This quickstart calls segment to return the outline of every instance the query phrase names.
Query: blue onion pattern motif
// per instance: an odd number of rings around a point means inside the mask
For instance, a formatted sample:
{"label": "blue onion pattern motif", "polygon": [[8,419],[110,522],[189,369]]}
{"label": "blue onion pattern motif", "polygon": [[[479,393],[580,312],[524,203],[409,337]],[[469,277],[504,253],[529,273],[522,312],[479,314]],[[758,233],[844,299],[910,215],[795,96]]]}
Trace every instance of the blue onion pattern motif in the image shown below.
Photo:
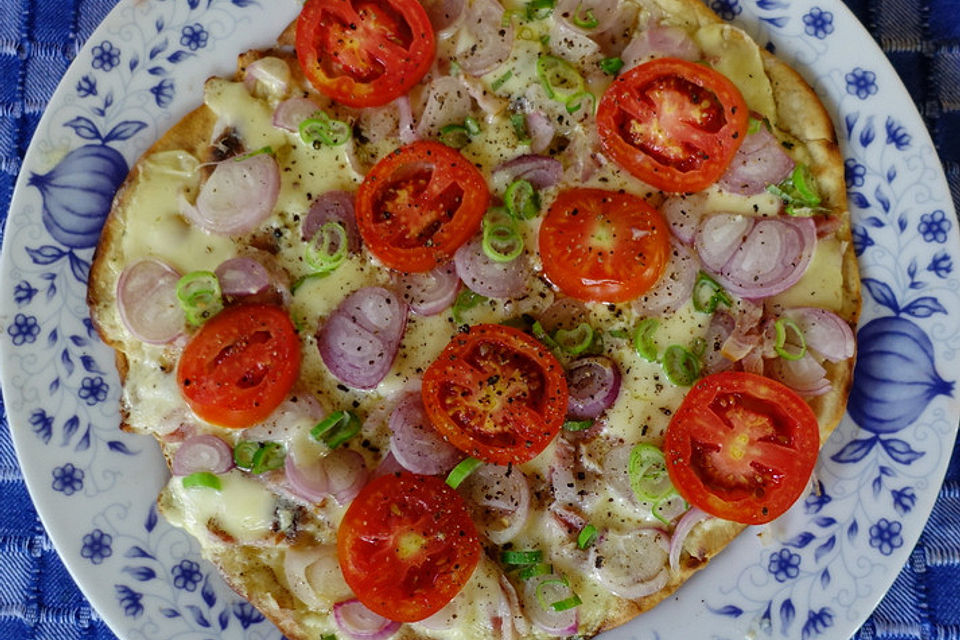
{"label": "blue onion pattern motif", "polygon": [[100,44],[93,47],[92,52],[93,59],[92,64],[93,68],[109,72],[120,63],[121,50],[117,48],[109,41],[105,41]]}
{"label": "blue onion pattern motif", "polygon": [[901,533],[902,529],[902,524],[898,521],[890,521],[885,518],[880,518],[869,530],[870,538],[869,542],[871,547],[878,549],[881,554],[887,556],[892,554],[894,550],[900,548],[904,543]]}
{"label": "blue onion pattern motif", "polygon": [[879,434],[897,432],[912,424],[921,414],[935,396],[952,394],[954,383],[946,381],[936,372],[933,345],[926,333],[910,320],[900,317],[884,317],[872,320],[859,331],[859,351],[854,372],[854,384],[848,402],[848,413],[861,428]]}
{"label": "blue onion pattern motif", "polygon": [[947,217],[944,211],[939,209],[930,213],[922,214],[920,222],[918,224],[918,231],[927,243],[934,242],[942,244],[946,242],[948,231],[952,228],[952,223]]}
{"label": "blue onion pattern motif", "polygon": [[853,158],[848,158],[845,162],[845,182],[848,189],[855,187],[861,187],[865,184],[866,167]]}
{"label": "blue onion pattern motif", "polygon": [[52,473],[53,477],[52,488],[56,491],[60,492],[67,496],[71,495],[83,489],[84,474],[83,470],[78,468],[70,462],[62,466],[54,468]]}
{"label": "blue onion pattern motif", "polygon": [[768,564],[768,570],[778,582],[785,582],[788,580],[796,578],[799,574],[799,566],[801,562],[801,556],[785,548],[779,551],[771,554]]}
{"label": "blue onion pattern motif", "polygon": [[846,87],[847,93],[857,96],[859,99],[864,100],[877,93],[878,87],[876,80],[876,73],[857,67],[853,70],[845,75]]}
{"label": "blue onion pattern motif", "polygon": [[206,46],[208,41],[209,34],[200,23],[194,23],[196,24],[184,26],[181,32],[180,45],[188,48],[192,51],[195,51]]}
{"label": "blue onion pattern motif", "polygon": [[824,11],[818,7],[813,7],[808,13],[803,16],[803,20],[805,27],[805,32],[810,35],[822,40],[834,31],[833,19],[834,19],[832,12],[828,11]]}
{"label": "blue onion pattern motif", "polygon": [[939,251],[932,257],[930,262],[926,268],[926,270],[933,273],[939,278],[946,279],[953,270],[953,262],[951,256],[945,251]]}
{"label": "blue onion pattern motif", "polygon": [[70,152],[47,174],[31,174],[27,183],[40,191],[43,202],[42,222],[52,237],[65,246],[75,249],[93,248],[98,242],[102,226],[110,209],[114,194],[128,173],[128,166],[122,155],[114,149],[102,144],[91,144],[82,146]]}
{"label": "blue onion pattern motif", "polygon": [[176,588],[185,590],[189,592],[194,592],[197,588],[203,578],[198,563],[184,558],[179,564],[174,566],[171,570],[173,578],[173,583]]}
{"label": "blue onion pattern motif", "polygon": [[40,327],[36,317],[19,313],[14,318],[13,323],[6,329],[14,345],[18,346],[34,343],[40,331]]}
{"label": "blue onion pattern motif", "polygon": [[90,533],[85,535],[82,540],[81,556],[90,560],[93,564],[97,565],[101,564],[104,560],[112,555],[112,536],[99,529],[95,529]]}
{"label": "blue onion pattern motif", "polygon": [[711,9],[720,17],[725,20],[730,21],[734,19],[741,14],[743,10],[739,3],[739,0],[713,0],[710,4]]}
{"label": "blue onion pattern motif", "polygon": [[78,391],[78,396],[88,404],[86,405],[93,406],[100,402],[103,402],[106,398],[109,390],[109,386],[102,376],[86,376],[81,382],[81,387]]}

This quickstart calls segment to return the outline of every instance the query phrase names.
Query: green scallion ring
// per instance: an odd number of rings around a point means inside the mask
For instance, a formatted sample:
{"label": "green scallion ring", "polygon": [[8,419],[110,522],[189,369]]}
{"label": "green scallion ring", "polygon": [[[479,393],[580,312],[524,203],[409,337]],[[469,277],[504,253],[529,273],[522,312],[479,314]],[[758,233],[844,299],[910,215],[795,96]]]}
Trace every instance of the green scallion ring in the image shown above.
{"label": "green scallion ring", "polygon": [[177,284],[176,293],[179,302],[189,323],[193,325],[200,325],[223,309],[222,294],[218,278],[212,271],[193,271],[181,277]]}
{"label": "green scallion ring", "polygon": [[[798,325],[792,320],[788,318],[779,318],[774,324],[776,335],[774,349],[780,357],[786,360],[794,361],[802,359],[807,351],[804,334]],[[788,330],[800,341],[796,351],[791,351],[786,348]]]}
{"label": "green scallion ring", "polygon": [[579,606],[582,602],[581,598],[576,594],[574,594],[568,598],[556,601],[550,604],[550,606],[554,611],[561,612]]}
{"label": "green scallion ring", "polygon": [[545,592],[548,587],[555,586],[565,587],[569,590],[569,582],[565,576],[561,576],[556,578],[549,578],[541,580],[537,585],[535,591],[535,595],[541,607],[545,610],[551,609],[555,603],[568,601],[577,596],[574,594],[570,597],[548,603],[546,599],[546,594]]}
{"label": "green scallion ring", "polygon": [[519,571],[518,575],[523,581],[541,575],[546,575],[553,572],[553,565],[546,563],[538,563],[523,568]]}
{"label": "green scallion ring", "polygon": [[504,199],[507,210],[518,220],[526,220],[534,218],[538,215],[540,207],[539,197],[532,184],[528,181],[524,179],[519,179],[510,183],[504,192]]}
{"label": "green scallion ring", "polygon": [[686,502],[682,496],[673,489],[670,493],[656,501],[651,510],[652,515],[665,524],[670,525],[672,520],[664,516],[664,512],[667,506],[678,501],[686,504]]}
{"label": "green scallion ring", "polygon": [[448,474],[446,480],[446,484],[455,489],[474,471],[484,463],[482,461],[472,457],[467,457],[456,465]]}
{"label": "green scallion ring", "polygon": [[261,447],[255,452],[252,460],[251,473],[260,474],[281,468],[284,464],[286,453],[284,447],[281,443],[269,441],[263,443]]}
{"label": "green scallion ring", "polygon": [[621,70],[624,65],[624,61],[618,57],[609,57],[611,58],[606,58],[600,61],[599,66],[604,72],[610,75],[616,75]]}
{"label": "green scallion ring", "polygon": [[252,469],[254,462],[254,457],[256,453],[261,447],[261,443],[254,441],[240,441],[234,448],[233,455],[236,466],[242,469],[248,470]]}
{"label": "green scallion ring", "polygon": [[698,358],[682,345],[671,345],[665,351],[661,362],[663,370],[670,382],[678,386],[690,386],[700,377],[700,362]]}
{"label": "green scallion ring", "polygon": [[584,420],[569,420],[565,421],[562,428],[568,431],[573,431],[573,432],[586,430],[593,426],[594,421],[589,419]]}
{"label": "green scallion ring", "polygon": [[592,8],[587,8],[585,11],[582,2],[577,5],[573,15],[573,22],[579,27],[586,29],[591,29],[595,28],[599,25],[599,21],[596,17]]}
{"label": "green scallion ring", "polygon": [[555,0],[532,0],[525,5],[527,19],[531,21],[546,19],[552,14],[555,4]]}
{"label": "green scallion ring", "polygon": [[542,562],[543,554],[542,550],[521,550],[517,551],[511,550],[505,550],[501,552],[501,562],[507,565],[530,565]]}
{"label": "green scallion ring", "polygon": [[659,321],[655,318],[646,318],[639,323],[634,332],[633,342],[636,353],[649,362],[655,362],[658,357],[657,348],[653,341],[653,335],[659,327]]}
{"label": "green scallion ring", "polygon": [[570,330],[562,329],[557,329],[554,333],[553,338],[563,351],[571,355],[578,355],[588,349],[594,342],[595,333],[592,327],[586,322],[582,322],[575,328]]}
{"label": "green scallion ring", "polygon": [[491,83],[491,89],[495,92],[499,90],[506,82],[508,82],[513,75],[513,70],[509,70],[496,79]]}
{"label": "green scallion ring", "polygon": [[588,523],[581,530],[578,535],[577,542],[578,548],[585,549],[595,541],[598,535],[598,529],[593,525]]}
{"label": "green scallion ring", "polygon": [[524,240],[514,225],[505,225],[483,224],[482,248],[486,256],[496,262],[510,262],[520,256],[524,248]]}
{"label": "green scallion ring", "polygon": [[221,480],[217,475],[210,472],[203,471],[190,474],[182,478],[182,486],[187,489],[198,487],[209,488],[218,491],[222,490],[222,484]]}
{"label": "green scallion ring", "polygon": [[315,440],[324,442],[331,450],[345,443],[359,432],[361,428],[361,423],[358,417],[350,411],[338,411],[331,414],[321,421],[311,429],[310,434]]}
{"label": "green scallion ring", "polygon": [[628,464],[628,474],[632,491],[638,500],[644,502],[653,502],[669,494],[673,489],[668,473],[664,455],[660,449],[650,444],[640,443],[632,447]]}
{"label": "green scallion ring", "polygon": [[450,313],[457,324],[463,323],[462,313],[477,306],[489,299],[466,288],[458,294]]}
{"label": "green scallion ring", "polygon": [[699,271],[692,294],[692,300],[694,308],[699,312],[706,313],[714,313],[717,307],[721,303],[729,307],[732,306],[733,302],[729,295],[721,285],[712,277],[704,271]]}
{"label": "green scallion ring", "polygon": [[329,146],[339,146],[345,144],[352,136],[352,131],[349,125],[343,121],[331,119],[323,112],[317,112],[313,117],[303,120],[298,127],[299,135],[304,143],[315,146],[322,144]]}
{"label": "green scallion ring", "polygon": [[326,273],[334,270],[342,264],[348,255],[348,239],[346,230],[343,224],[337,221],[328,221],[321,226],[306,245],[304,255],[304,259],[309,266],[319,273]]}
{"label": "green scallion ring", "polygon": [[253,157],[264,154],[273,154],[273,148],[269,145],[267,145],[258,149],[239,156],[234,157],[233,160],[236,162],[240,162]]}
{"label": "green scallion ring", "polygon": [[552,350],[560,348],[558,344],[545,330],[539,320],[537,320],[532,325],[531,330],[535,338]]}
{"label": "green scallion ring", "polygon": [[566,111],[570,114],[576,113],[585,106],[587,106],[587,114],[593,114],[596,107],[596,98],[591,92],[585,91],[581,91],[574,94],[567,99],[565,103]]}
{"label": "green scallion ring", "polygon": [[577,93],[584,91],[585,83],[583,78],[574,66],[562,59],[551,55],[541,55],[538,59],[536,64],[537,74],[541,84],[550,98],[564,103]]}
{"label": "green scallion ring", "polygon": [[527,128],[525,115],[521,113],[515,113],[510,115],[510,120],[518,140],[522,144],[526,144],[530,142],[530,137]]}
{"label": "green scallion ring", "polygon": [[450,124],[441,127],[439,134],[439,141],[444,144],[452,148],[459,149],[467,145],[470,141],[470,133],[466,126],[458,124]]}

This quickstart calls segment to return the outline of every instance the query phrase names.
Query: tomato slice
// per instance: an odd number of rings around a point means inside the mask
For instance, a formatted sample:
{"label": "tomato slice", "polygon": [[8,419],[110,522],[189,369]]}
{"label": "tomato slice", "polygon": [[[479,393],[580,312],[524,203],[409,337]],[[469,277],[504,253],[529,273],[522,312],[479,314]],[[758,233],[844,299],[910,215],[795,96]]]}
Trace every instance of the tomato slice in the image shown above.
{"label": "tomato slice", "polygon": [[266,419],[285,398],[297,380],[300,364],[300,342],[289,316],[282,308],[263,304],[248,304],[225,309],[208,321],[187,344],[180,359],[177,374],[181,394],[198,417],[210,423],[233,428],[245,428]]}
{"label": "tomato slice", "polygon": [[356,199],[356,214],[359,231],[370,251],[388,267],[405,272],[425,272],[449,260],[457,249],[476,233],[489,202],[489,189],[481,173],[456,150],[437,142],[419,141],[400,148],[379,161],[370,171],[359,188]]}
{"label": "tomato slice", "polygon": [[544,272],[549,279],[567,295],[581,300],[604,302],[624,302],[637,297],[654,286],[665,270],[670,250],[668,225],[661,213],[635,195],[597,189],[575,188],[560,193],[544,217],[539,234],[539,242]]}
{"label": "tomato slice", "polygon": [[638,66],[617,77],[601,98],[597,115],[598,128],[603,148],[614,161],[638,178],[659,189],[672,192],[693,192],[702,190],[716,182],[725,171],[746,134],[749,122],[748,108],[739,90],[726,76],[703,65],[673,58],[659,58]]}
{"label": "tomato slice", "polygon": [[301,67],[314,88],[331,98],[348,106],[363,107],[384,105],[404,94],[420,80],[432,64],[436,47],[435,36],[426,12],[417,0],[307,0],[297,21],[295,47]]}
{"label": "tomato slice", "polygon": [[523,463],[537,456],[558,433],[563,424],[567,409],[568,391],[562,366],[543,344],[521,331],[507,326],[486,324],[474,326],[456,336],[428,368],[423,376],[422,395],[427,415],[438,432],[459,449],[478,459],[497,464]]}
{"label": "tomato slice", "polygon": [[676,488],[687,501],[710,514],[726,519],[749,524],[767,523],[786,511],[804,492],[813,471],[820,445],[818,422],[813,411],[800,396],[779,382],[756,374],[730,371],[707,376],[694,385],[671,420],[666,435],[664,449],[669,475]]}
{"label": "tomato slice", "polygon": [[470,577],[480,558],[481,548],[478,534],[462,497],[440,478],[404,473],[383,475],[364,487],[350,505],[343,518],[337,537],[339,563],[345,580],[361,602],[374,612],[391,620],[409,622],[421,620],[438,611],[456,596]]}

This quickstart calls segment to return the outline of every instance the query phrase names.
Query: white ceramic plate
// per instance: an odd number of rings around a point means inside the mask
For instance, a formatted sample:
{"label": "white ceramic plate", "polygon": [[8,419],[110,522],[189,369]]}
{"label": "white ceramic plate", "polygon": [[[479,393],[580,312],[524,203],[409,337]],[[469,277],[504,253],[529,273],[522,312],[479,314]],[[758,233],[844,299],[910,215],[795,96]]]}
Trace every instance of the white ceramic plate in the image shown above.
{"label": "white ceramic plate", "polygon": [[[0,361],[6,405],[23,472],[39,512],[61,556],[90,600],[121,639],[280,638],[280,633],[255,610],[227,589],[187,535],[158,518],[153,504],[167,473],[154,442],[118,431],[118,381],[111,350],[100,343],[90,325],[84,300],[86,274],[111,195],[131,164],[159,135],[199,102],[204,78],[232,71],[237,52],[269,44],[298,11],[297,0],[159,0],[155,2],[122,1],[89,40],[56,91],[26,157],[10,211],[0,269]],[[960,242],[945,180],[928,135],[899,79],[861,25],[837,0],[712,0],[712,9],[743,27],[798,68],[818,90],[833,115],[842,141],[855,224],[854,237],[864,276],[864,311],[859,334],[860,350],[850,412],[823,451],[817,473],[820,488],[773,525],[748,532],[668,601],[609,637],[708,639],[756,637],[847,639],[862,624],[897,575],[923,528],[946,468],[960,414],[952,383],[960,377]]]}

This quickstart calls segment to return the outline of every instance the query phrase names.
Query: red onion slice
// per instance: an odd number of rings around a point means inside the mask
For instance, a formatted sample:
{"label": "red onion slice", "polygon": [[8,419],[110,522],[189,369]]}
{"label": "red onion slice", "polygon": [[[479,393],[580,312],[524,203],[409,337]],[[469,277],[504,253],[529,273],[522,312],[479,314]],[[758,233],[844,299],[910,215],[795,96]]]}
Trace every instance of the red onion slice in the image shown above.
{"label": "red onion slice", "polygon": [[631,302],[634,309],[639,315],[650,315],[674,313],[690,299],[696,282],[700,265],[699,261],[691,248],[671,239],[672,250],[665,271],[655,287]]}
{"label": "red onion slice", "polygon": [[454,261],[457,273],[467,287],[476,293],[491,298],[507,299],[520,296],[526,289],[526,283],[531,274],[531,268],[525,253],[510,262],[496,262],[483,253],[481,236],[475,236],[456,251]]}
{"label": "red onion slice", "polygon": [[320,108],[317,104],[308,98],[302,97],[296,97],[281,101],[273,112],[272,125],[290,132],[298,133],[300,125],[303,121],[313,116]]}
{"label": "red onion slice", "polygon": [[392,621],[372,611],[355,598],[334,604],[333,610],[335,619],[340,629],[350,637],[356,640],[384,640],[394,634],[402,625],[398,622]]}
{"label": "red onion slice", "polygon": [[783,292],[800,280],[811,261],[817,240],[814,222],[808,218],[772,218],[755,220],[744,216],[722,214],[706,219],[697,236],[697,246],[703,263],[731,293],[751,299],[765,298]]}
{"label": "red onion slice", "polygon": [[778,358],[765,362],[765,374],[781,382],[791,388],[799,394],[808,397],[822,395],[830,391],[832,387],[825,370],[809,352],[797,360],[789,360]]}
{"label": "red onion slice", "polygon": [[345,191],[334,190],[326,192],[315,199],[301,225],[301,239],[305,241],[311,241],[324,224],[331,222],[338,222],[343,225],[347,235],[348,249],[351,253],[357,253],[360,249],[360,237],[356,221],[353,195]]}
{"label": "red onion slice", "polygon": [[[636,599],[658,592],[667,584],[670,577],[665,565],[668,559],[666,535],[658,529],[642,529],[625,533],[610,531],[604,532],[590,549],[590,565],[597,581],[617,596],[627,599]],[[602,563],[597,564],[596,559],[600,556],[604,557]]]}
{"label": "red onion slice", "polygon": [[855,350],[855,337],[849,325],[838,315],[825,309],[809,307],[799,307],[786,310],[782,316],[795,322],[803,335],[806,346],[824,358],[832,362],[838,362],[853,357]]}
{"label": "red onion slice", "polygon": [[683,243],[689,245],[693,242],[704,212],[703,211],[706,198],[700,194],[689,194],[687,195],[673,196],[664,201],[660,208],[668,222],[675,237]]}
{"label": "red onion slice", "polygon": [[619,369],[615,362],[606,356],[587,356],[574,361],[566,372],[567,382],[569,391],[567,412],[570,417],[577,419],[595,419],[615,402],[620,390],[621,376]]}
{"label": "red onion slice", "polygon": [[702,58],[701,51],[685,29],[674,26],[664,26],[652,24],[647,28],[637,33],[626,46],[620,56],[624,63],[622,70],[625,71],[651,59],[662,57],[669,57],[678,58],[694,62]]}
{"label": "red onion slice", "polygon": [[[559,612],[548,607],[553,602],[558,601],[571,597],[573,593],[569,586],[561,585],[562,577],[556,574],[544,574],[524,581],[523,590],[524,609],[535,626],[549,634],[557,636],[567,636],[575,634],[578,628],[578,606]],[[542,595],[547,605],[547,609],[541,603],[537,595],[538,589],[542,583],[548,583],[542,590]]]}
{"label": "red onion slice", "polygon": [[244,256],[229,259],[220,264],[215,271],[223,295],[229,297],[240,297],[253,295],[263,292],[271,283],[270,275],[264,266],[252,258]]}
{"label": "red onion slice", "polygon": [[309,502],[318,503],[324,500],[329,494],[330,485],[323,457],[318,456],[309,460],[297,460],[296,449],[289,452],[285,459],[285,474],[288,487],[293,494]]}
{"label": "red onion slice", "polygon": [[681,517],[675,528],[670,542],[669,553],[669,564],[671,572],[675,574],[679,571],[679,559],[686,539],[693,528],[702,521],[710,517],[707,513],[695,507],[691,507],[689,511]]}
{"label": "red onion slice", "polygon": [[473,104],[470,96],[465,86],[457,77],[449,76],[440,76],[430,83],[425,105],[416,128],[416,135],[423,137],[434,137],[438,136],[442,127],[453,124],[462,124],[467,116],[471,116],[473,112]]}
{"label": "red onion slice", "polygon": [[209,178],[202,186],[195,205],[191,205],[181,198],[181,213],[194,224],[207,231],[220,235],[238,235],[251,231],[270,216],[276,203],[280,186],[280,175],[276,160],[269,154],[259,154],[243,159],[230,159],[218,164]]}
{"label": "red onion slice", "polygon": [[174,475],[184,476],[203,471],[220,474],[230,470],[234,465],[232,448],[223,440],[210,434],[193,436],[184,441],[178,449],[171,463],[171,469]]}
{"label": "red onion slice", "polygon": [[760,126],[757,131],[746,136],[727,169],[718,181],[718,185],[724,190],[747,196],[764,193],[768,185],[779,183],[791,174],[795,165],[794,161],[784,150],[778,139],[764,126]]}
{"label": "red onion slice", "polygon": [[276,98],[282,96],[286,93],[291,80],[291,74],[289,66],[284,60],[272,56],[268,56],[257,60],[248,65],[244,71],[244,85],[251,95],[270,98]]}
{"label": "red onion slice", "polygon": [[333,498],[342,506],[347,504],[353,500],[367,482],[370,476],[363,457],[359,452],[348,449],[338,448],[327,455],[324,459],[329,486],[329,491]]}
{"label": "red onion slice", "polygon": [[406,323],[407,315],[407,305],[395,294],[381,287],[368,287],[359,290],[347,297],[327,319],[319,331],[317,336],[318,348],[322,359],[332,375],[345,384],[360,389],[371,389],[377,386],[389,371],[395,358]]}
{"label": "red onion slice", "polygon": [[533,111],[526,114],[525,121],[530,138],[530,148],[535,154],[539,154],[547,150],[554,137],[555,131],[555,127],[547,117],[540,111]]}
{"label": "red onion slice", "polygon": [[563,174],[563,164],[555,158],[533,154],[525,154],[512,159],[501,164],[494,168],[493,173],[495,174],[503,172],[507,175],[510,181],[521,179],[528,180],[535,189],[543,189],[553,186],[559,182]]}
{"label": "red onion slice", "polygon": [[459,290],[460,282],[454,262],[450,261],[427,272],[401,274],[397,279],[397,288],[404,300],[409,304],[412,311],[422,316],[434,315],[443,311],[453,305]]}
{"label": "red onion slice", "polygon": [[495,0],[473,0],[467,15],[466,29],[475,37],[475,44],[463,52],[456,55],[456,59],[463,70],[472,75],[481,76],[495,69],[509,58],[514,40],[514,29],[512,22],[504,27],[503,21],[504,7]]}
{"label": "red onion slice", "polygon": [[449,443],[435,430],[427,417],[419,393],[411,393],[402,399],[389,418],[389,427],[391,431],[390,444],[390,451],[401,466],[414,473],[426,475],[445,474],[464,457],[461,451]]}
{"label": "red onion slice", "polygon": [[[602,32],[611,26],[618,16],[619,0],[559,0],[553,14],[562,22],[572,30],[582,33],[590,34]],[[597,24],[589,28],[578,26],[576,20],[587,21],[591,15]]]}
{"label": "red onion slice", "polygon": [[518,467],[507,467],[490,464],[484,464],[476,469],[458,486],[458,492],[464,496],[472,512],[473,520],[487,537],[495,544],[502,545],[513,539],[525,527],[530,511],[531,494],[527,478]]}
{"label": "red onion slice", "polygon": [[633,446],[632,444],[625,444],[610,449],[604,457],[602,463],[603,480],[620,495],[632,504],[638,504],[633,491],[629,475],[629,463]]}
{"label": "red onion slice", "polygon": [[426,11],[434,30],[438,33],[442,32],[455,26],[459,23],[466,7],[466,0],[421,0]]}
{"label": "red onion slice", "polygon": [[339,565],[335,544],[324,545],[312,544],[306,548],[289,547],[284,554],[284,573],[291,590],[298,598],[313,609],[326,610],[336,601],[350,597],[351,592],[342,575]]}
{"label": "red onion slice", "polygon": [[177,283],[182,275],[164,262],[154,259],[144,259],[126,267],[120,276],[117,286],[117,298],[119,314],[124,325],[135,337],[144,342],[152,344],[163,344],[171,342],[180,335],[184,327],[185,317],[176,295]]}
{"label": "red onion slice", "polygon": [[399,96],[395,101],[398,115],[398,136],[402,144],[409,144],[419,139],[419,136],[415,128],[410,100],[408,95]]}

